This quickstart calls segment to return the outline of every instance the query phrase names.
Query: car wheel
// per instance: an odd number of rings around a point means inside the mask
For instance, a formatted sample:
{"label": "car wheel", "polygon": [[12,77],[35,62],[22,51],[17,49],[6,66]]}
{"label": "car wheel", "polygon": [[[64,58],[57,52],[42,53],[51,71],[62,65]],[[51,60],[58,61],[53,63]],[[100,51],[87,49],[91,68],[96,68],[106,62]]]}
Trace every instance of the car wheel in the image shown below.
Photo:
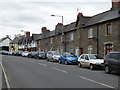
{"label": "car wheel", "polygon": [[34,58],[39,59],[39,57],[37,56]]}
{"label": "car wheel", "polygon": [[59,59],[59,64],[61,64],[61,61]]}
{"label": "car wheel", "polygon": [[68,65],[67,59],[65,62],[65,65]]}
{"label": "car wheel", "polygon": [[80,67],[82,67],[81,63],[78,63],[78,67],[82,68]]}
{"label": "car wheel", "polygon": [[92,63],[90,66],[91,71],[92,70],[94,69],[94,65]]}
{"label": "car wheel", "polygon": [[105,73],[109,74],[111,72],[108,66],[105,66]]}
{"label": "car wheel", "polygon": [[54,61],[53,57],[51,61],[54,62]]}
{"label": "car wheel", "polygon": [[46,60],[49,61],[49,59]]}

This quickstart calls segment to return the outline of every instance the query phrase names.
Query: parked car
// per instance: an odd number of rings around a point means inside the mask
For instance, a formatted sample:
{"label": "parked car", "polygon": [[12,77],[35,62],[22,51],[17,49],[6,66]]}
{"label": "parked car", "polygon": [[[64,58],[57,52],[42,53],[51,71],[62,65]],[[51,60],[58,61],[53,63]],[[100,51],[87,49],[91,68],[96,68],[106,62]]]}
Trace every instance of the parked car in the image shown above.
{"label": "parked car", "polygon": [[81,67],[88,67],[92,70],[98,67],[103,68],[104,59],[98,58],[99,57],[95,54],[82,54],[78,59],[78,66]]}
{"label": "parked car", "polygon": [[112,73],[110,72],[115,71],[119,73],[120,73],[120,52],[112,52],[108,53],[104,59],[105,73]]}
{"label": "parked car", "polygon": [[61,54],[57,51],[48,51],[47,56],[47,61],[59,61],[60,55]]}
{"label": "parked car", "polygon": [[15,56],[17,55],[17,51],[13,51],[12,55],[16,55]]}
{"label": "parked car", "polygon": [[0,52],[2,55],[9,55],[9,51],[3,50]]}
{"label": "parked car", "polygon": [[35,58],[35,56],[36,52],[29,52],[28,57],[29,58]]}
{"label": "parked car", "polygon": [[66,65],[69,64],[77,64],[78,62],[78,57],[72,53],[68,52],[63,52],[60,57],[59,61],[60,65],[61,63],[65,63]]}
{"label": "parked car", "polygon": [[8,55],[13,55],[13,52],[11,51],[9,51]]}
{"label": "parked car", "polygon": [[39,51],[35,53],[35,58],[38,59],[42,59],[40,58],[45,59],[46,59],[46,53],[44,52],[39,52]]}
{"label": "parked car", "polygon": [[24,51],[22,54],[23,57],[27,57],[29,53],[28,51]]}
{"label": "parked car", "polygon": [[16,54],[18,56],[22,56],[23,51],[17,51]]}

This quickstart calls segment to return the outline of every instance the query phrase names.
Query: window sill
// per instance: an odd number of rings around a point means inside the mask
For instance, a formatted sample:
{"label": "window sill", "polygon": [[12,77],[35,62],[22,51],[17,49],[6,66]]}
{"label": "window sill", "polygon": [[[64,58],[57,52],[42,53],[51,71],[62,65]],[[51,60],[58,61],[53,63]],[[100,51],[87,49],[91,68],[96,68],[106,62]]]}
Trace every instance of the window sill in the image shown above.
{"label": "window sill", "polygon": [[111,34],[105,34],[105,36],[111,36]]}
{"label": "window sill", "polygon": [[92,39],[94,37],[92,36],[90,37],[88,37],[88,39]]}

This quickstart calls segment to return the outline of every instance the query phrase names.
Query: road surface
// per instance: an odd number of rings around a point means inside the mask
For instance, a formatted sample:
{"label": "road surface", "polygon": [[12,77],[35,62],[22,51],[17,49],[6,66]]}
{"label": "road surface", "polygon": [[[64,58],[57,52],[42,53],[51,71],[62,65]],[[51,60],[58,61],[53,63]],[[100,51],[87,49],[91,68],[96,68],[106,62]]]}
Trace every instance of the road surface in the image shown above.
{"label": "road surface", "polygon": [[112,88],[116,89],[118,88],[119,80],[117,75],[115,74],[105,74],[103,70],[91,70],[87,68],[78,68],[78,66],[76,65],[66,65],[53,62],[49,62],[45,60],[39,60],[22,57],[12,56],[4,56],[3,54],[2,59],[2,64],[6,73],[7,77],[9,83],[11,88]]}

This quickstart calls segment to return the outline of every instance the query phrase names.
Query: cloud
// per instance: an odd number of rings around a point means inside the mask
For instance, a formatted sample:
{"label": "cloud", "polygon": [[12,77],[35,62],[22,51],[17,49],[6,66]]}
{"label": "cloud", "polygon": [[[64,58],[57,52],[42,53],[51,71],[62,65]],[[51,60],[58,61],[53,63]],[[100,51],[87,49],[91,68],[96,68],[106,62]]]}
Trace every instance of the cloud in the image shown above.
{"label": "cloud", "polygon": [[[61,22],[61,18],[59,17],[51,17],[51,14],[60,15],[64,16],[64,24],[68,24],[73,22],[76,21],[77,15],[77,7],[79,10],[79,12],[83,12],[83,15],[88,16],[92,16],[98,13],[108,10],[110,7],[110,0],[101,0],[96,1],[94,0],[87,2],[89,0],[84,0],[84,3],[83,0],[74,0],[74,3],[73,0],[0,0],[0,13],[1,11],[0,18],[0,28],[1,32],[3,32],[0,36],[6,35],[4,34],[9,34],[7,31],[12,32],[11,35],[15,36],[13,35],[16,33],[20,33],[21,28],[22,29],[25,30],[29,30],[32,32],[36,33],[40,33],[40,31],[41,27],[46,26],[48,29],[53,30],[55,29],[55,25],[59,22]],[[99,3],[97,2],[99,1]],[[12,1],[14,2],[11,2]],[[95,2],[92,2],[93,1]]]}

